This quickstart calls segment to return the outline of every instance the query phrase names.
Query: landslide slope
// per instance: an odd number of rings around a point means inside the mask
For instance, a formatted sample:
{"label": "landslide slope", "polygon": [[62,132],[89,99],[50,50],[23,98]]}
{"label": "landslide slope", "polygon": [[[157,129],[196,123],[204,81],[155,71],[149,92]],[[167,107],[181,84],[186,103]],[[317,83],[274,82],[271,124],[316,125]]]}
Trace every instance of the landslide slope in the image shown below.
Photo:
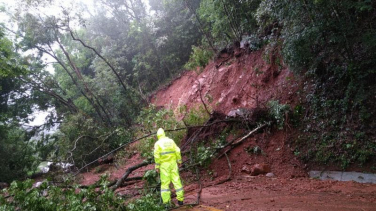
{"label": "landslide slope", "polygon": [[189,108],[202,104],[201,99],[214,110],[225,113],[237,108],[254,108],[257,106],[264,107],[269,100],[279,100],[280,103],[294,105],[297,103],[296,92],[299,88],[299,84],[292,72],[287,68],[274,56],[267,55],[261,50],[250,54],[242,53],[237,55],[236,57],[230,54],[220,54],[217,59],[209,64],[202,72],[192,71],[186,71],[169,85],[165,87],[152,96],[152,101],[155,105],[175,109],[185,105]]}
{"label": "landslide slope", "polygon": [[[300,86],[299,82],[291,71],[280,63],[276,56],[265,54],[262,50],[250,53],[246,53],[239,50],[235,55],[226,53],[218,56],[216,60],[207,65],[205,69],[201,72],[193,71],[187,71],[167,86],[158,91],[152,98],[152,103],[158,106],[175,110],[179,116],[179,108],[185,106],[189,109],[205,104],[212,110],[221,113],[226,114],[235,109],[241,108],[250,109],[258,107],[265,108],[270,100],[277,100],[282,104],[287,104],[293,107],[298,103],[299,99],[296,93]],[[271,166],[272,172],[278,176],[287,178],[307,176],[304,166],[294,155],[290,142],[291,127],[284,130],[265,131],[249,138],[230,152],[229,157],[232,163],[232,170],[234,174],[240,174],[248,169],[253,165],[259,163],[266,163]],[[226,159],[222,157],[211,164],[209,168],[217,178],[226,177],[228,173]],[[263,156],[252,156],[245,151],[256,146],[260,147],[263,153]]]}
{"label": "landslide slope", "polygon": [[[310,167],[298,160],[293,145],[294,136],[299,135],[298,130],[290,126],[288,119],[284,129],[269,128],[248,138],[228,153],[228,159],[224,156],[215,158],[207,168],[202,169],[200,182],[196,184],[195,179],[197,175],[192,175],[186,172],[182,172],[182,178],[185,183],[186,203],[195,203],[200,197],[200,206],[192,208],[181,208],[177,210],[211,210],[206,206],[210,206],[224,210],[340,210],[373,210],[376,205],[375,197],[376,191],[376,186],[372,184],[363,184],[351,182],[323,181],[308,178],[307,172]],[[272,100],[278,100],[280,104],[288,104],[292,108],[303,103],[300,101],[302,86],[302,82],[273,55],[268,55],[261,50],[253,53],[237,52],[236,56],[229,54],[221,54],[202,71],[187,71],[167,86],[161,89],[152,96],[151,102],[157,106],[175,110],[175,114],[183,116],[179,108],[184,106],[190,109],[206,104],[210,110],[226,114],[233,110],[240,108],[252,109],[258,107],[263,108],[267,107],[267,103]],[[255,177],[249,175],[249,170],[253,165],[262,163],[268,164],[275,176],[269,177],[261,175]],[[262,153],[257,155],[248,151],[260,146]]]}

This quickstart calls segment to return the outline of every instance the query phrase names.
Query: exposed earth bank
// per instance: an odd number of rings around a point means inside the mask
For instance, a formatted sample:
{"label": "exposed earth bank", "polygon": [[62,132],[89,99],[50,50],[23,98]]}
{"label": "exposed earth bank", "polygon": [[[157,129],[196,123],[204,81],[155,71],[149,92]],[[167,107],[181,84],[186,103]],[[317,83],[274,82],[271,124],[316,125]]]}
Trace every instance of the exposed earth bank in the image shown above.
{"label": "exposed earth bank", "polygon": [[[298,160],[295,156],[291,141],[295,130],[287,125],[284,130],[267,130],[249,138],[228,153],[230,166],[224,156],[213,161],[206,171],[201,172],[203,177],[200,204],[223,210],[376,210],[376,185],[351,182],[323,181],[308,178],[308,171],[310,167]],[[155,94],[151,100],[155,105],[175,110],[175,114],[179,114],[179,108],[183,106],[190,108],[197,107],[204,104],[212,110],[226,114],[238,108],[252,109],[258,107],[265,108],[269,100],[277,100],[282,104],[289,104],[292,108],[300,102],[297,92],[301,91],[302,86],[300,80],[274,56],[265,56],[262,51],[255,52],[248,54],[239,50],[235,55],[221,54],[215,62],[211,62],[202,72],[194,71],[187,71],[178,78]],[[263,175],[255,176],[250,176],[248,169],[254,165],[260,163],[269,165],[275,177],[267,177]],[[186,185],[187,203],[197,202],[199,188],[197,184]],[[251,149],[257,146],[264,152],[260,155],[248,154],[246,149]],[[182,173],[185,181],[191,181],[194,176]],[[207,210],[208,208],[201,207],[192,210]]]}

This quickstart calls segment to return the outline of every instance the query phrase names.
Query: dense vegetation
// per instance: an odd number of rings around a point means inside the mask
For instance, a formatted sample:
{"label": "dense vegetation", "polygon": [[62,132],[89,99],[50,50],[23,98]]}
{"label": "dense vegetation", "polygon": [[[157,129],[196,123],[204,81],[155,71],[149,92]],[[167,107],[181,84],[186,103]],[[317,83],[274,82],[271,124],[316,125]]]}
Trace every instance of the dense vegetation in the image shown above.
{"label": "dense vegetation", "polygon": [[[223,0],[149,0],[150,9],[140,0],[103,0],[90,6],[80,3],[61,6],[59,1],[34,0],[24,1],[19,0],[15,9],[5,7],[1,9],[10,19],[11,24],[1,24],[0,39],[0,181],[10,182],[32,173],[41,160],[71,162],[80,167],[113,149],[155,129],[159,125],[178,127],[181,123],[163,121],[169,111],[157,111],[149,105],[149,95],[159,87],[163,86],[187,68],[204,67],[213,56],[236,41],[249,41],[249,51],[262,49],[267,54],[272,54],[296,73],[305,82],[299,93],[301,103],[292,109],[295,120],[294,124],[302,133],[294,142],[297,155],[303,160],[337,164],[345,168],[353,163],[365,164],[376,156],[375,130],[376,124],[374,117],[376,102],[375,94],[376,58],[376,2],[369,0],[297,1],[277,0],[247,0],[243,1]],[[49,112],[45,124],[38,126],[26,126],[32,121],[31,114],[37,110]],[[59,127],[55,134],[39,133],[53,127]],[[149,139],[144,146],[152,146],[153,140]],[[158,114],[154,119],[150,113]],[[18,189],[14,183],[12,190]],[[182,131],[177,137],[184,136]]]}

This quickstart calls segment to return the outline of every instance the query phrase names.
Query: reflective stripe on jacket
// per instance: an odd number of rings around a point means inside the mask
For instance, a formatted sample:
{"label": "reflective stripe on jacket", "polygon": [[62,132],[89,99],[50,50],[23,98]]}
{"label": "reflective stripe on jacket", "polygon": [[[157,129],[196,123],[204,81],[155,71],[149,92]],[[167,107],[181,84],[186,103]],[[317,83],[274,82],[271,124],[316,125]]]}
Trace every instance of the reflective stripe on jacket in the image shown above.
{"label": "reflective stripe on jacket", "polygon": [[172,139],[171,139],[167,137],[163,136],[158,138],[160,139],[155,143],[154,148],[154,157],[156,166],[154,167],[159,168],[162,163],[169,162],[174,162],[181,163],[181,156],[180,149],[175,143]]}

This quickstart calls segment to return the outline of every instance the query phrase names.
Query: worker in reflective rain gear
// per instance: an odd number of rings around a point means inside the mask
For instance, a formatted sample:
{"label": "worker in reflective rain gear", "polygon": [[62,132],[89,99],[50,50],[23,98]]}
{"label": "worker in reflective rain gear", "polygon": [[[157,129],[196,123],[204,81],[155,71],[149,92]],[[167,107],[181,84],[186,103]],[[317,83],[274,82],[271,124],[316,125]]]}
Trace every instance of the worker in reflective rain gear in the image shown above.
{"label": "worker in reflective rain gear", "polygon": [[171,182],[173,183],[176,192],[178,203],[179,205],[183,205],[184,196],[184,192],[183,188],[179,174],[178,163],[181,164],[182,163],[180,149],[171,138],[166,137],[164,130],[160,127],[157,132],[158,141],[154,144],[154,152],[155,166],[156,170],[160,172],[161,186],[161,196],[164,204],[169,204],[171,200],[171,192],[169,187]]}

